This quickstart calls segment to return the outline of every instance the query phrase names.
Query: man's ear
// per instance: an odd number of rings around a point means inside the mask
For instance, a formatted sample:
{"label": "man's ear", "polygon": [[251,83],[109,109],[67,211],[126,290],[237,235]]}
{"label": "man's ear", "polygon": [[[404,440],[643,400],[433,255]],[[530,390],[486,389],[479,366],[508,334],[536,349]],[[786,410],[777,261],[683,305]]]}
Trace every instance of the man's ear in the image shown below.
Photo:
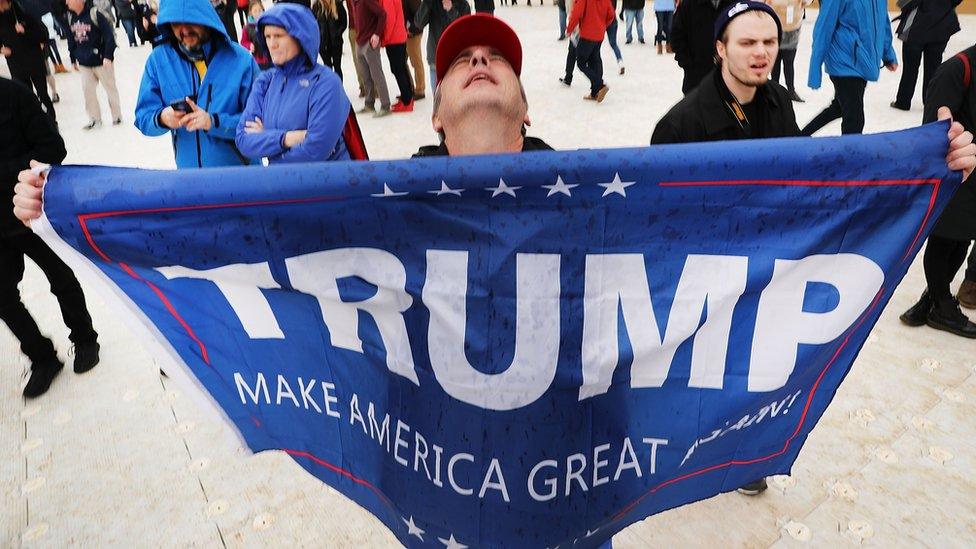
{"label": "man's ear", "polygon": [[716,52],[719,60],[724,60],[726,55],[726,47],[723,42],[719,40],[720,41],[716,41]]}
{"label": "man's ear", "polygon": [[438,115],[434,114],[432,117],[432,124],[433,128],[436,133],[443,133],[443,126],[440,119]]}
{"label": "man's ear", "polygon": [[527,113],[524,118],[523,122],[525,126],[531,126],[531,122],[530,118]]}

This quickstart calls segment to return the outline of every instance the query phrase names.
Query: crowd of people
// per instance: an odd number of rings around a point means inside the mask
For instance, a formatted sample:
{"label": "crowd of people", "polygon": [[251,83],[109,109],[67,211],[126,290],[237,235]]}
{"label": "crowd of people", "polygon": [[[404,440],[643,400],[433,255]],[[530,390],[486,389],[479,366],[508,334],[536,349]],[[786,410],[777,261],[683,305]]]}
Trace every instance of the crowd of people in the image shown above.
{"label": "crowd of people", "polygon": [[[489,13],[472,13],[467,0],[347,0],[319,0],[265,5],[259,0],[215,5],[209,0],[115,3],[68,0],[63,11],[44,0],[0,0],[0,47],[15,81],[0,78],[0,178],[7,206],[0,209],[0,316],[18,339],[32,366],[24,396],[43,395],[63,367],[50,340],[41,334],[17,293],[25,256],[32,258],[49,278],[75,346],[74,371],[81,373],[97,365],[99,348],[80,286],[66,265],[25,226],[41,213],[44,174],[29,168],[37,163],[57,164],[65,158],[64,143],[57,130],[54,97],[47,95],[45,61],[60,58],[44,18],[67,38],[70,64],[81,73],[90,130],[102,124],[94,87],[99,83],[107,91],[113,124],[122,122],[114,75],[115,25],[120,20],[131,47],[153,44],[143,69],[133,124],[146,136],[170,136],[177,169],[272,163],[369,160],[356,115],[410,111],[414,102],[433,92],[432,126],[440,142],[420,149],[415,156],[459,155],[551,150],[544,141],[526,135],[529,103],[521,82],[522,48],[516,31]],[[835,98],[828,108],[801,130],[792,107],[798,98],[792,68],[807,0],[686,0],[677,3],[655,0],[657,53],[672,53],[683,71],[684,98],[664,115],[653,130],[651,144],[811,135],[831,119],[842,118],[843,133],[861,133],[864,124],[863,97],[867,82],[877,80],[881,65],[894,70],[898,63],[882,0],[822,0],[814,29],[809,84],[818,87],[824,70],[834,84]],[[976,263],[971,259],[964,286],[954,296],[949,287],[976,235],[976,149],[971,136],[976,126],[976,86],[972,75],[976,45],[933,68],[958,24],[953,11],[957,0],[914,0],[907,4],[900,29],[906,66],[914,62],[914,74],[906,70],[893,108],[901,108],[911,97],[921,59],[926,58],[923,89],[924,121],[952,118],[947,166],[968,178],[936,226],[924,253],[927,292],[901,319],[910,326],[927,326],[975,339],[976,328],[959,306],[976,307]],[[610,0],[572,0],[560,4],[560,40],[568,39],[569,65],[562,84],[571,85],[575,64],[591,82],[585,100],[601,102],[609,90],[602,78],[601,44],[620,17]],[[354,57],[361,103],[345,95],[340,64],[345,34]],[[643,42],[643,3],[620,2],[628,43],[635,23],[637,40]],[[379,50],[384,49],[400,95],[391,104]],[[759,480],[743,489],[758,494],[766,485]],[[419,45],[426,30],[426,61]],[[785,75],[786,87],[777,83],[779,72]],[[928,23],[942,31],[923,30]]]}

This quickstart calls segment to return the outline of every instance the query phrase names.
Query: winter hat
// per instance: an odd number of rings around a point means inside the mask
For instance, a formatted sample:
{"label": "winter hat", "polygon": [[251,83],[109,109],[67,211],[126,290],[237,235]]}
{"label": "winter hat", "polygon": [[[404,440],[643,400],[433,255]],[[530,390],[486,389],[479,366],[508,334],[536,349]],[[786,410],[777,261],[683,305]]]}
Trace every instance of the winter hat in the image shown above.
{"label": "winter hat", "polygon": [[716,20],[714,30],[714,38],[717,42],[721,37],[729,23],[735,18],[743,13],[751,11],[762,11],[770,15],[776,23],[778,31],[778,37],[782,39],[782,25],[773,7],[763,2],[751,0],[739,0],[722,9],[719,14]]}

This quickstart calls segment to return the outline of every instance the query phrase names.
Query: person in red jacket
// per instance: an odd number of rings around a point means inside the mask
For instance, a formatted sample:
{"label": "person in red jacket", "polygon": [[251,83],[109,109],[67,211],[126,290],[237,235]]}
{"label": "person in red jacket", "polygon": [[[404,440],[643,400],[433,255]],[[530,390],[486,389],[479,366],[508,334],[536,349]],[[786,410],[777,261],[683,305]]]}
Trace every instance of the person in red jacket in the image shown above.
{"label": "person in red jacket", "polygon": [[615,12],[609,0],[577,0],[573,6],[567,26],[566,33],[572,35],[579,26],[578,36],[572,36],[571,40],[578,41],[576,49],[578,66],[591,82],[591,90],[589,94],[584,96],[584,100],[602,102],[609,90],[608,86],[603,82],[603,70],[600,50],[604,36],[608,27],[614,21]]}
{"label": "person in red jacket", "polygon": [[398,100],[391,108],[391,112],[411,112],[413,108],[413,85],[408,71],[406,46],[408,35],[401,0],[381,0],[383,8],[386,14],[385,26],[382,38],[382,42],[385,49],[390,67],[398,86],[400,94]]}
{"label": "person in red jacket", "polygon": [[[365,97],[365,106],[357,112],[361,114],[372,113],[374,117],[381,117],[390,114],[390,100],[380,54],[381,40],[386,28],[387,15],[380,0],[350,0],[356,26],[356,62],[364,79]],[[375,102],[378,97],[380,101],[380,110],[375,110]]]}

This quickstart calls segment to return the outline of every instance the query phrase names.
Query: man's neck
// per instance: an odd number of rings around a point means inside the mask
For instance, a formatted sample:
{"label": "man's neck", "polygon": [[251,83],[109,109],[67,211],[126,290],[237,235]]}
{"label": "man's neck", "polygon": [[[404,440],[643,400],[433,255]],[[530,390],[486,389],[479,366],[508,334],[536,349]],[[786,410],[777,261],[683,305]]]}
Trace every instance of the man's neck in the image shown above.
{"label": "man's neck", "polygon": [[510,120],[485,119],[469,114],[466,119],[456,126],[449,129],[445,127],[445,145],[452,156],[459,155],[484,154],[516,152],[521,152],[524,140],[521,131],[521,123],[514,128]]}
{"label": "man's neck", "polygon": [[722,77],[725,84],[731,93],[740,104],[747,104],[752,102],[756,94],[756,87],[744,84],[733,76],[726,70],[722,70]]}

